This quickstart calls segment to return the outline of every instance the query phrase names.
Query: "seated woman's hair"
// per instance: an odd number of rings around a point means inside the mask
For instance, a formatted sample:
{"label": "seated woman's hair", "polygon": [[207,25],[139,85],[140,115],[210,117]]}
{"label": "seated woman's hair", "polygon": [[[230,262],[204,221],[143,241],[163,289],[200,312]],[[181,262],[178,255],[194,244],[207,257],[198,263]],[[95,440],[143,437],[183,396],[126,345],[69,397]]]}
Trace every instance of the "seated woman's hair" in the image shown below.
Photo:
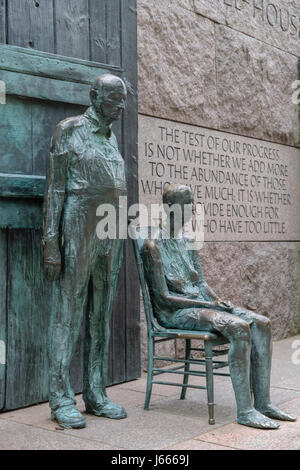
{"label": "seated woman's hair", "polygon": [[170,206],[174,204],[189,203],[191,202],[192,196],[191,188],[187,186],[180,184],[170,184],[165,187],[163,195],[163,203],[168,205]]}

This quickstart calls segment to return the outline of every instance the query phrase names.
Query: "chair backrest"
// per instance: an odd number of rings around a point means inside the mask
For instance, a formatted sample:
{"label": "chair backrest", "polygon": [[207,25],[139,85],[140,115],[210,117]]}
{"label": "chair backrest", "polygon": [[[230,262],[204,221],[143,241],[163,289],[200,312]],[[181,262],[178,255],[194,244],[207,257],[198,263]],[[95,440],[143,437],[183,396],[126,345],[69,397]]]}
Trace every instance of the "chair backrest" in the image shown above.
{"label": "chair backrest", "polygon": [[148,332],[154,329],[157,330],[163,331],[166,329],[159,325],[156,319],[153,311],[152,304],[145,276],[142,257],[141,256],[142,251],[147,241],[151,239],[151,235],[156,230],[152,227],[141,227],[130,224],[129,229],[130,234],[133,244],[134,252],[136,260],[140,283],[142,291],[143,300],[146,319],[147,322]]}

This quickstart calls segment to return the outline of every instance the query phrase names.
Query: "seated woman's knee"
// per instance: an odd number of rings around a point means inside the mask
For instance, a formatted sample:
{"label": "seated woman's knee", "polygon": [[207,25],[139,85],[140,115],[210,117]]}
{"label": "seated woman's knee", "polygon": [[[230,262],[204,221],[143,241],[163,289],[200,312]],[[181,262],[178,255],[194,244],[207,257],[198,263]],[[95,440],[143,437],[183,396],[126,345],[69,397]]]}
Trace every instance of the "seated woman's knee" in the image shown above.
{"label": "seated woman's knee", "polygon": [[271,323],[270,319],[262,315],[257,315],[255,322],[256,326],[260,328],[260,329],[269,330],[271,329]]}
{"label": "seated woman's knee", "polygon": [[231,338],[231,339],[236,340],[249,342],[251,337],[250,327],[246,321],[238,319],[237,319],[229,326],[228,330],[230,334]]}

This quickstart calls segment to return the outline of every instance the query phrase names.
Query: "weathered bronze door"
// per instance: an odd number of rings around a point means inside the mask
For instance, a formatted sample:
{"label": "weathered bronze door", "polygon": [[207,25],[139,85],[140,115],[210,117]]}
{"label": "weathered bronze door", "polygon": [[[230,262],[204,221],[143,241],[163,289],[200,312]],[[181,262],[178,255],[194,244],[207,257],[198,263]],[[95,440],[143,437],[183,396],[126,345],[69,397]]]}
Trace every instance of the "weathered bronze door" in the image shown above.
{"label": "weathered bronze door", "polygon": [[[122,121],[115,129],[128,171],[129,205],[138,201],[137,161],[137,103],[136,0],[0,0],[0,84],[6,87],[6,104],[0,104],[0,360],[0,410],[8,410],[47,400],[48,369],[46,347],[49,312],[49,286],[42,274],[42,249],[41,244],[42,204],[44,189],[45,164],[50,137],[57,123],[66,117],[81,113],[89,104],[89,87],[96,76],[108,71],[122,77],[127,84],[129,92],[127,107]],[[130,244],[126,244],[124,265],[120,278],[111,329],[109,384],[132,380],[140,375],[139,322],[139,296],[137,279]],[[82,330],[75,358],[72,365],[72,378],[75,390],[80,392],[82,384]]]}

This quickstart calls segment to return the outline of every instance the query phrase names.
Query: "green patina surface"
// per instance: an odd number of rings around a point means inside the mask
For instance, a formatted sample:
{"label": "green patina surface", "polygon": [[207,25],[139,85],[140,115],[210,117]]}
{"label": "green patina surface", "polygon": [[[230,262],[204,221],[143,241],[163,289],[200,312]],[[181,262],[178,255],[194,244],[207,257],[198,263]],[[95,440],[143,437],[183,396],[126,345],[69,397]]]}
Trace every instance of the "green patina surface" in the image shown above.
{"label": "green patina surface", "polygon": [[[12,46],[0,45],[1,60],[0,65],[0,79],[6,83],[7,100],[6,105],[1,105],[0,150],[0,200],[1,213],[0,222],[0,228],[41,228],[41,203],[28,200],[43,197],[45,185],[45,162],[51,135],[54,129],[55,123],[64,118],[67,112],[82,111],[81,105],[89,105],[89,85],[97,76],[106,71],[100,64],[86,61],[73,59]],[[120,68],[111,66],[112,70],[121,73]],[[14,202],[6,198],[15,198]]]}
{"label": "green patina surface", "polygon": [[127,417],[125,410],[111,401],[106,394],[110,321],[123,253],[123,239],[98,237],[96,211],[101,204],[110,204],[118,209],[121,197],[127,194],[126,178],[124,161],[118,149],[118,143],[111,129],[112,122],[120,119],[127,96],[126,86],[120,78],[107,73],[97,78],[92,86],[90,95],[92,104],[84,114],[64,120],[57,125],[51,142],[47,168],[47,185],[44,203],[44,270],[47,281],[52,282],[51,317],[49,332],[49,399],[53,418],[63,427],[85,427],[85,419],[75,407],[76,401],[69,377],[72,356],[78,338],[83,317],[87,310],[84,364],[83,396],[87,412],[115,419]]}
{"label": "green patina surface", "polygon": [[[101,74],[107,72],[107,67],[103,68],[100,64],[57,56],[53,54],[46,54],[6,45],[0,45],[1,62],[0,63],[0,79],[6,83],[6,90],[8,95],[21,96],[44,100],[85,105],[89,106],[89,87],[95,78]],[[121,74],[121,70],[117,67],[108,67],[116,72]]]}
{"label": "green patina surface", "polygon": [[6,174],[0,173],[0,192],[2,198],[12,198],[16,197],[23,198],[43,198],[45,190],[45,177],[32,175],[28,176],[24,175],[17,176],[13,174]]}

